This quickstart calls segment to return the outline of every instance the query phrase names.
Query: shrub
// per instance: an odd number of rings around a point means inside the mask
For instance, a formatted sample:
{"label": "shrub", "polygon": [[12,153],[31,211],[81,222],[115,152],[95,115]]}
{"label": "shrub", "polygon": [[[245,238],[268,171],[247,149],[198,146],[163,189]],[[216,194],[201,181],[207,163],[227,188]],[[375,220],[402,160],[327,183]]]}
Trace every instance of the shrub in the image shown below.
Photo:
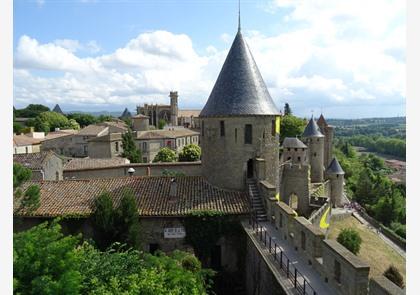
{"label": "shrub", "polygon": [[192,144],[188,145],[186,145],[180,153],[179,156],[179,161],[182,162],[189,162],[196,161],[200,160],[201,154],[201,149],[198,145]]}
{"label": "shrub", "polygon": [[337,238],[337,241],[353,253],[357,255],[360,250],[360,248],[362,240],[359,234],[356,230],[351,228],[346,228],[348,229],[342,229],[339,234]]}
{"label": "shrub", "polygon": [[384,272],[384,276],[401,288],[404,288],[404,281],[403,277],[398,270],[394,265],[390,265],[390,267]]}
{"label": "shrub", "polygon": [[175,162],[176,160],[176,152],[171,149],[167,147],[161,148],[153,160],[153,162]]}

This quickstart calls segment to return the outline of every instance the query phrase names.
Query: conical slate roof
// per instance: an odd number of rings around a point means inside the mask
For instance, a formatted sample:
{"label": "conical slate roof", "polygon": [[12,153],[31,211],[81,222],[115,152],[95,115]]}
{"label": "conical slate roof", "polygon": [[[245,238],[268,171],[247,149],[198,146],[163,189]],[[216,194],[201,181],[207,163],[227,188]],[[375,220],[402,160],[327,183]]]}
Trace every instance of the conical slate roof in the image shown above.
{"label": "conical slate roof", "polygon": [[286,137],[283,142],[282,146],[284,147],[282,148],[307,148],[307,146],[301,141],[297,138],[291,137]]}
{"label": "conical slate roof", "polygon": [[302,135],[304,137],[324,137],[319,128],[313,117],[312,117],[305,128],[305,129]]}
{"label": "conical slate roof", "polygon": [[129,112],[127,108],[125,108],[125,109],[120,117],[121,118],[127,118],[132,117],[131,113]]}
{"label": "conical slate roof", "polygon": [[325,125],[323,126],[328,126],[328,124],[325,119],[323,115],[322,113],[317,121],[318,126]]}
{"label": "conical slate roof", "polygon": [[329,174],[345,174],[344,170],[343,170],[338,161],[335,157],[334,157],[327,169],[326,173]]}
{"label": "conical slate roof", "polygon": [[57,103],[53,109],[53,112],[60,113],[60,114],[64,114],[59,105]]}
{"label": "conical slate roof", "polygon": [[205,106],[200,113],[200,117],[247,115],[278,115],[280,114],[269,93],[256,64],[250,51],[242,35],[239,29],[219,75]]}

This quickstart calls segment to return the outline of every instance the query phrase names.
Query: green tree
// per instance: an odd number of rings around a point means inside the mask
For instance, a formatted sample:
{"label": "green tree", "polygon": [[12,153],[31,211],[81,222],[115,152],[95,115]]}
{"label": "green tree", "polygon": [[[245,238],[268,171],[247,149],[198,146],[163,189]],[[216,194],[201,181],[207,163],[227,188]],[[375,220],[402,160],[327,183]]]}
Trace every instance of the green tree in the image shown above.
{"label": "green tree", "polygon": [[384,273],[383,275],[395,284],[401,288],[404,288],[404,281],[403,277],[397,268],[393,265],[391,265]]}
{"label": "green tree", "polygon": [[19,134],[22,133],[22,132],[24,128],[25,127],[21,126],[23,125],[17,122],[13,122],[13,133]]}
{"label": "green tree", "polygon": [[82,278],[82,274],[78,271],[79,265],[79,259],[74,247],[79,243],[79,237],[69,236],[64,236],[61,232],[61,228],[59,224],[54,222],[50,225],[46,222],[23,232],[17,233],[13,235],[13,245],[14,255],[13,259],[14,281],[14,294],[79,294]]}
{"label": "green tree", "polygon": [[190,144],[183,147],[183,149],[179,154],[179,159],[177,159],[181,162],[186,162],[199,161],[201,157],[201,149],[198,145],[194,144]]}
{"label": "green tree", "polygon": [[90,114],[82,113],[71,113],[73,114],[68,114],[67,117],[70,121],[70,119],[74,119],[80,126],[82,128],[92,124],[94,124],[98,122],[98,119],[94,116]]}
{"label": "green tree", "polygon": [[128,129],[128,131],[122,135],[122,141],[123,151],[122,156],[127,158],[129,159],[131,163],[141,163],[142,161],[142,155],[140,150],[136,147],[131,129]]}
{"label": "green tree", "polygon": [[306,124],[305,120],[299,118],[292,115],[286,115],[288,116],[283,116],[281,119],[281,126],[280,131],[281,129],[280,137],[281,141],[283,141],[285,137],[293,137],[300,136],[303,132],[306,125]]}
{"label": "green tree", "polygon": [[68,127],[71,129],[78,130],[80,130],[80,126],[78,122],[77,121],[73,119],[69,119]]}
{"label": "green tree", "polygon": [[292,115],[292,111],[288,103],[285,103],[284,110],[284,116]]}
{"label": "green tree", "polygon": [[355,254],[359,253],[362,240],[359,234],[355,229],[350,228],[346,228],[341,230],[336,240],[350,251]]}
{"label": "green tree", "polygon": [[167,123],[164,119],[159,119],[158,124],[158,129],[163,129],[164,127]]}
{"label": "green tree", "polygon": [[111,245],[116,239],[115,219],[115,215],[112,200],[110,195],[107,191],[98,196],[95,200],[95,206],[92,221],[93,219],[93,226],[95,230],[95,241],[100,249],[105,249]]}
{"label": "green tree", "polygon": [[13,187],[15,188],[19,187],[22,183],[31,179],[32,175],[32,171],[29,169],[25,167],[20,164],[16,163],[14,163],[13,166]]}
{"label": "green tree", "polygon": [[139,214],[138,209],[133,191],[129,189],[125,189],[123,193],[123,197],[120,204],[115,213],[115,227],[117,234],[117,241],[127,244],[129,246],[137,249],[140,245],[140,231]]}
{"label": "green tree", "polygon": [[102,115],[98,116],[98,119],[97,117],[98,122],[104,122],[111,121],[115,118],[111,115],[107,115],[101,114]]}
{"label": "green tree", "polygon": [[15,112],[16,117],[33,118],[37,117],[37,116],[43,112],[47,112],[51,110],[48,107],[41,104],[29,104],[26,108],[17,110]]}
{"label": "green tree", "polygon": [[167,147],[163,147],[165,148],[161,148],[153,160],[153,162],[175,162],[177,157],[175,151]]}
{"label": "green tree", "polygon": [[44,112],[38,115],[35,120],[34,122],[34,126],[37,131],[41,131],[48,132],[53,130],[56,128],[71,128],[76,129],[81,127],[74,121],[70,122],[69,121],[66,116],[63,115],[55,112],[47,111],[49,112]]}

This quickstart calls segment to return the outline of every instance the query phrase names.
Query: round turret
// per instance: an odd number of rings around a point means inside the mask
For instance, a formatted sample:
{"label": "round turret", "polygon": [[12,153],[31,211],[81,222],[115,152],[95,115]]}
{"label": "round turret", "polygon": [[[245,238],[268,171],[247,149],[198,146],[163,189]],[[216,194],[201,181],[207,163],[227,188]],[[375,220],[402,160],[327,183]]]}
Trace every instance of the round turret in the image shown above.
{"label": "round turret", "polygon": [[331,202],[333,207],[342,207],[344,202],[344,177],[345,173],[341,167],[337,159],[334,157],[327,169],[326,174],[330,182],[330,194]]}
{"label": "round turret", "polygon": [[311,168],[311,182],[315,183],[324,182],[324,135],[320,131],[318,126],[312,116],[312,118],[308,123],[302,135],[304,139],[304,143],[308,146],[308,157]]}
{"label": "round turret", "polygon": [[244,191],[247,178],[265,179],[277,187],[278,183],[278,147],[280,114],[271,98],[251,53],[239,30],[207,102],[200,114],[201,130],[202,166],[203,174],[211,184],[224,188]]}

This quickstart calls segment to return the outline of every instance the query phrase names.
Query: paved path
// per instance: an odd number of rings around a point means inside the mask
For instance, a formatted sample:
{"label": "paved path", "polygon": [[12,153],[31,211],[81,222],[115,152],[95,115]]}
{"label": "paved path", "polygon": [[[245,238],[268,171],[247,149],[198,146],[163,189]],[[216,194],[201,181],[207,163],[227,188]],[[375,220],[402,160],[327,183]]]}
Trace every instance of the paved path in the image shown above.
{"label": "paved path", "polygon": [[365,219],[355,210],[353,210],[353,213],[358,220],[363,224],[367,226],[367,228],[374,232],[380,237],[392,248],[403,257],[406,258],[406,251],[402,248],[400,247],[391,240],[385,236],[385,235],[380,232],[378,232],[376,228],[372,225]]}
{"label": "paved path", "polygon": [[[278,246],[290,260],[290,264],[294,266],[301,273],[305,279],[313,288],[317,294],[323,294],[327,295],[332,294],[337,294],[333,290],[328,284],[324,282],[324,278],[312,267],[309,265],[304,257],[300,256],[298,252],[289,244],[287,240],[283,240],[280,236],[279,231],[275,229],[273,225],[268,222],[261,222],[259,226],[263,226],[263,231],[267,229],[267,240],[269,234],[272,238],[272,253],[274,253],[274,241]],[[299,277],[299,283],[303,286],[303,278]],[[307,294],[314,294],[311,292],[309,292],[309,288],[307,288]],[[277,257],[279,257],[279,251],[277,247]],[[263,242],[259,241],[260,243],[265,244]],[[267,243],[267,249],[269,246]]]}

